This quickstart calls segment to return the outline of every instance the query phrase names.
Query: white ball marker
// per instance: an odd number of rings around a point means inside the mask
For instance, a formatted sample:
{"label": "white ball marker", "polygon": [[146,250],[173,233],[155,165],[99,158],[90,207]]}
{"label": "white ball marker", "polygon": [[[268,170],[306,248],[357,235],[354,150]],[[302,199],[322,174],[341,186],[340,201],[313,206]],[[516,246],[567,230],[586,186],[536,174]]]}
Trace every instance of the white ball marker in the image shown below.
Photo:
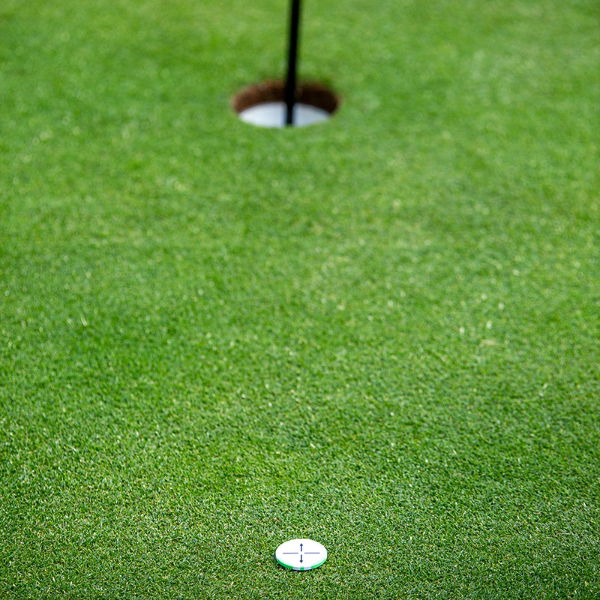
{"label": "white ball marker", "polygon": [[309,539],[295,539],[283,543],[276,549],[275,556],[278,563],[283,567],[294,570],[303,571],[314,569],[322,565],[327,560],[327,549],[321,544]]}

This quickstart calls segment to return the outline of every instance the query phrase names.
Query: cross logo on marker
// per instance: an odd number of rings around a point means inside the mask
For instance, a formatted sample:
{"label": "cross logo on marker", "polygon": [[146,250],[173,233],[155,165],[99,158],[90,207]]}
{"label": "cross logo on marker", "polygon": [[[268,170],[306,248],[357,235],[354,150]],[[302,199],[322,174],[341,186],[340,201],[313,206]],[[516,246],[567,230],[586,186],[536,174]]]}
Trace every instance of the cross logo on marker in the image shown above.
{"label": "cross logo on marker", "polygon": [[303,564],[303,555],[321,555],[321,551],[303,551],[303,548],[304,544],[300,542],[299,547],[299,552],[282,552],[283,555],[299,555],[299,562]]}

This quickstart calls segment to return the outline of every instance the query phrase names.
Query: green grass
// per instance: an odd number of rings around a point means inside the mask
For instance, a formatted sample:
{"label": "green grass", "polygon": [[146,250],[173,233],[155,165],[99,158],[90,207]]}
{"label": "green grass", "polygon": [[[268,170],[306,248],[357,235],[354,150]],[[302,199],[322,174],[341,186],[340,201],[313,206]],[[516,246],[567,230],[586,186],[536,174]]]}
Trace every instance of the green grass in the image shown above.
{"label": "green grass", "polygon": [[[600,33],[594,0],[410,1],[306,2],[301,71],[305,77],[330,83],[345,97],[341,112],[326,125],[291,131],[262,130],[240,123],[229,110],[229,98],[238,88],[283,72],[285,2],[100,0],[3,0],[0,17],[0,597],[10,599],[471,599],[591,599],[600,596],[599,270],[598,125]],[[275,546],[292,537],[312,537],[328,547],[330,559],[314,573],[290,573],[274,564]]]}

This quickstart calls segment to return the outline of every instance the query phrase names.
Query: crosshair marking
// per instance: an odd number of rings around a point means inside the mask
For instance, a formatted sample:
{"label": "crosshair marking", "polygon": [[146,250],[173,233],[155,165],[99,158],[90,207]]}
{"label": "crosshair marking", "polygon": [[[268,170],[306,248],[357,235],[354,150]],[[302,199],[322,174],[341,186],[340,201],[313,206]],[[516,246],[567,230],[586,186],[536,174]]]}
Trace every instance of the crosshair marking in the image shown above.
{"label": "crosshair marking", "polygon": [[[300,552],[284,552],[281,554],[290,555],[296,555],[300,554],[300,561],[302,564],[303,560],[303,545],[301,542],[300,547]],[[314,552],[308,551],[304,551],[304,555],[320,555],[321,553],[322,552],[318,552],[312,551]]]}

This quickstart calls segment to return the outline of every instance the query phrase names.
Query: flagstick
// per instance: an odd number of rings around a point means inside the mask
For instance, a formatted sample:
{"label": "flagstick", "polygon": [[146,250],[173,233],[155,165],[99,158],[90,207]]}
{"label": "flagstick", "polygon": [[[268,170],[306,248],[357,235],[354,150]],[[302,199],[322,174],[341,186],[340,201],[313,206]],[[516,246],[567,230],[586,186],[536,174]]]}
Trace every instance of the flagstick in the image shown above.
{"label": "flagstick", "polygon": [[287,74],[285,84],[284,98],[286,107],[285,125],[289,126],[293,125],[294,110],[294,106],[296,99],[297,77],[297,63],[300,11],[300,0],[292,0],[290,10],[290,19],[289,36],[288,55]]}

